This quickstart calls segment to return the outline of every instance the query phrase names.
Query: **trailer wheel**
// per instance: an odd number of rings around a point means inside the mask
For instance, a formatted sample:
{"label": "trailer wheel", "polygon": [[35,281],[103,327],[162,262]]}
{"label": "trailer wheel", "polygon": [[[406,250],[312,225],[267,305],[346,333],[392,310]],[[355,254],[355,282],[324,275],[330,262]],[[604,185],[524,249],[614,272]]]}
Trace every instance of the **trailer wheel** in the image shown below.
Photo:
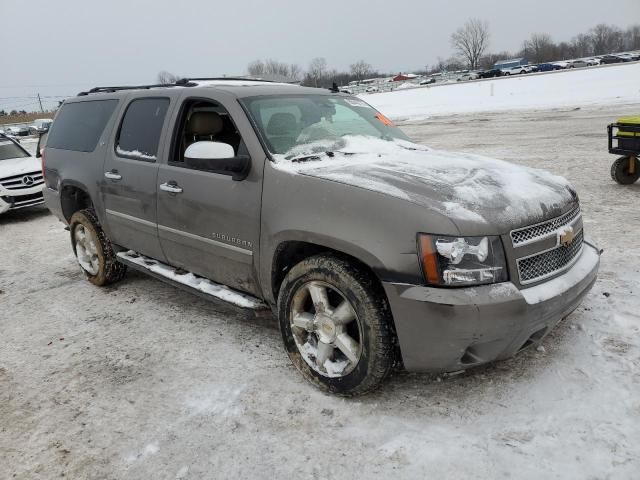
{"label": "trailer wheel", "polygon": [[614,161],[611,167],[611,176],[613,180],[622,185],[630,185],[637,181],[640,176],[640,161],[635,157],[620,157],[615,161]]}

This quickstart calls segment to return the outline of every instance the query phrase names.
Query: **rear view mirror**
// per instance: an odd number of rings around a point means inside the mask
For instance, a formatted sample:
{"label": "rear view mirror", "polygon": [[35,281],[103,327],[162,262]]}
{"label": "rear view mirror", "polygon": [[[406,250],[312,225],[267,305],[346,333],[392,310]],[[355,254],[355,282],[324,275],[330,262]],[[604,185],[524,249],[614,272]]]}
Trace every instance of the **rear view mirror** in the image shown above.
{"label": "rear view mirror", "polygon": [[232,176],[233,180],[243,180],[248,174],[250,163],[250,157],[246,155],[244,156],[235,156],[234,148],[230,144],[208,141],[200,141],[192,144],[187,148],[184,155],[185,165],[194,169],[210,171],[222,174],[228,174]]}

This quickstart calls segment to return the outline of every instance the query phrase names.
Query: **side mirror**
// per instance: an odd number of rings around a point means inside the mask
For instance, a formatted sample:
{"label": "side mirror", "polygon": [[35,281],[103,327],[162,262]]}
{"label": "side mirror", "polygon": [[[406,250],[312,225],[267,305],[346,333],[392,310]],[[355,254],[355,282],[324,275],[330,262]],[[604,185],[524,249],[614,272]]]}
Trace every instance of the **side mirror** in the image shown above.
{"label": "side mirror", "polygon": [[42,150],[45,146],[47,137],[48,136],[48,132],[44,132],[39,135],[38,142],[36,150],[36,158],[40,158],[42,155]]}
{"label": "side mirror", "polygon": [[233,180],[243,180],[248,174],[250,163],[250,158],[248,155],[236,156],[233,148],[230,144],[208,141],[199,141],[190,145],[186,150],[184,155],[185,165],[191,168],[223,174],[231,175]]}

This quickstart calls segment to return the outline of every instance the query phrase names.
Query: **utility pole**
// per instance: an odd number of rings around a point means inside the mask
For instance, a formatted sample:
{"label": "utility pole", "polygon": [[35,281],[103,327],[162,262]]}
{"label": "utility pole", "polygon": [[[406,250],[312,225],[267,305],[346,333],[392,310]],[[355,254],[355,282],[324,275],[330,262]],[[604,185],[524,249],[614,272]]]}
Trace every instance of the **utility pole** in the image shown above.
{"label": "utility pole", "polygon": [[37,95],[40,107],[41,112],[44,113],[44,110],[42,104],[41,98],[39,92]]}

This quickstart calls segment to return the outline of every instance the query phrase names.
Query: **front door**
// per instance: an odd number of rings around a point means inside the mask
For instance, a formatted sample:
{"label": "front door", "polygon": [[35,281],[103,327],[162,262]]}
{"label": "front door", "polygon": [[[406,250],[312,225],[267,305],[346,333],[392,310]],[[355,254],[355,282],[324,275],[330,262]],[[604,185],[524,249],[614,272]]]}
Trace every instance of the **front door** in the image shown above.
{"label": "front door", "polygon": [[[170,264],[206,277],[214,281],[245,292],[260,295],[254,267],[259,250],[260,216],[262,177],[265,155],[245,115],[234,99],[226,98],[224,93],[213,93],[207,98],[191,98],[186,95],[175,117],[173,139],[171,143],[169,161],[160,164],[157,181],[158,211],[158,232],[163,250]],[[251,155],[251,169],[247,178],[240,181],[234,181],[231,176],[185,166],[184,151],[194,141],[211,141],[231,144],[236,155]]]}
{"label": "front door", "polygon": [[156,190],[158,170],[158,161],[164,154],[160,141],[162,130],[170,104],[170,97],[138,97],[130,100],[107,154],[104,165],[104,175],[101,186],[109,236],[114,243],[151,257],[161,260],[165,259],[158,239],[156,214],[157,206]]}

